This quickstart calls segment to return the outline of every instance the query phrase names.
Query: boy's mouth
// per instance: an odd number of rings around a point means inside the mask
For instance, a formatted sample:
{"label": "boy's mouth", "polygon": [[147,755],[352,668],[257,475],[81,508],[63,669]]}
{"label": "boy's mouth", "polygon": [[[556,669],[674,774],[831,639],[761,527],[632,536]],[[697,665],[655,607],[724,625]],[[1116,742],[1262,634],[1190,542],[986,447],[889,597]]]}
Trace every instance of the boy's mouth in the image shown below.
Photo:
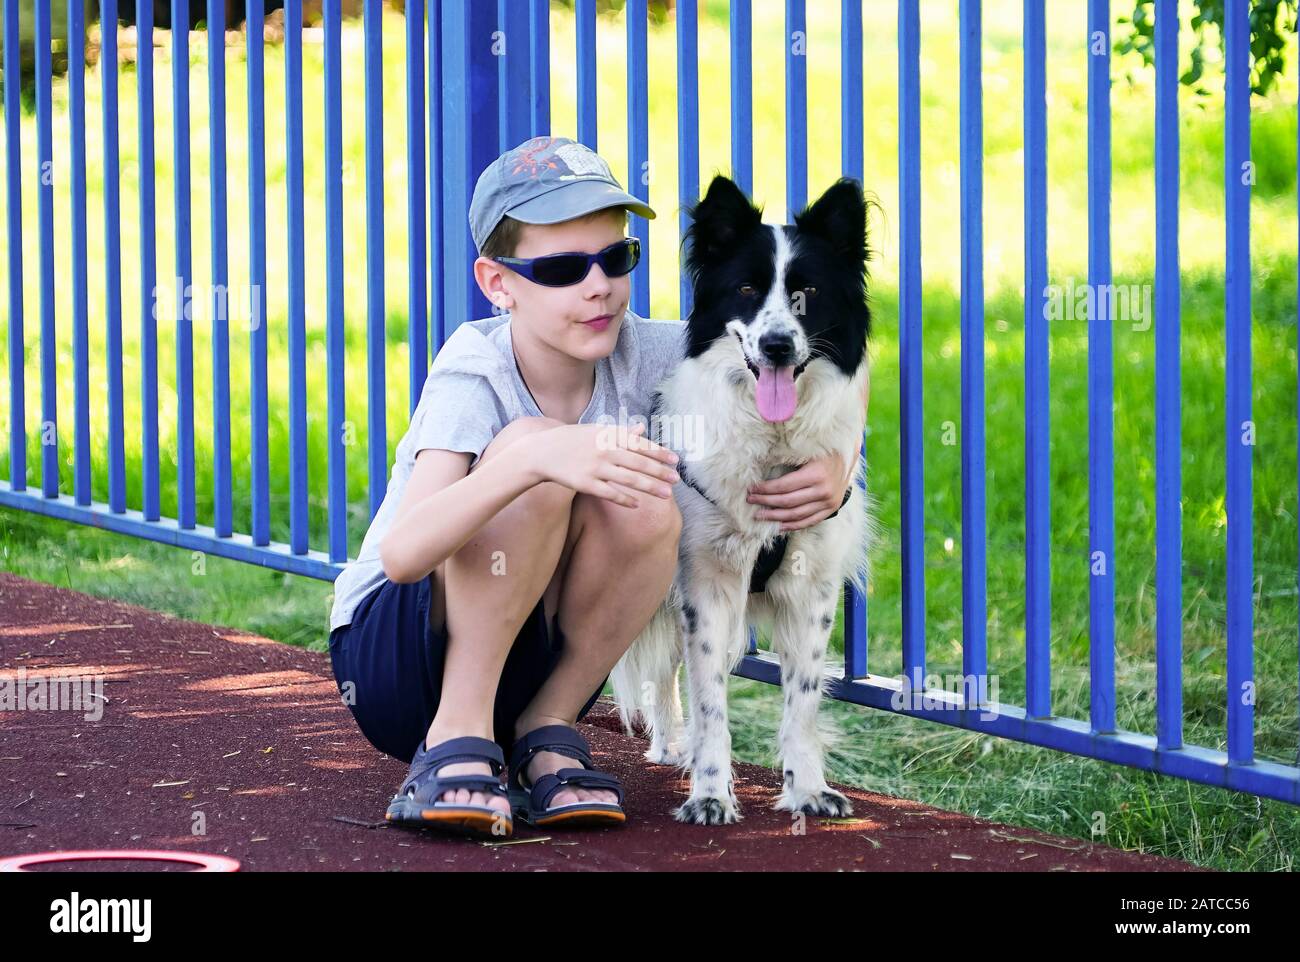
{"label": "boy's mouth", "polygon": [[582,322],[587,326],[596,331],[602,331],[608,328],[613,319],[613,314],[607,314]]}

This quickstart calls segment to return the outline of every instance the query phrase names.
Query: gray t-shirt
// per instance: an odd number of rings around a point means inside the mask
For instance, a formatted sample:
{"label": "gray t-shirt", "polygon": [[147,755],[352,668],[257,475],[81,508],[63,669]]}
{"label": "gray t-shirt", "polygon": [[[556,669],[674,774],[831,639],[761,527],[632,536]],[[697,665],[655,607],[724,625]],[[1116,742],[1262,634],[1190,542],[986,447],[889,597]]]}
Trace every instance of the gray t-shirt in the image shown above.
{"label": "gray t-shirt", "polygon": [[[378,548],[394,517],[419,451],[430,448],[472,453],[471,467],[500,429],[519,418],[543,416],[519,374],[512,345],[509,313],[464,323],[453,332],[436,355],[408,429],[396,448],[395,461],[384,499],[365,536],[357,559],[349,563],[336,578],[329,631],[351,623],[352,615],[361,602],[385,580]],[[625,314],[614,351],[597,362],[594,395],[577,423],[625,422],[634,417],[649,419],[652,392],[684,356],[685,324],[679,320],[644,320],[629,310]]]}

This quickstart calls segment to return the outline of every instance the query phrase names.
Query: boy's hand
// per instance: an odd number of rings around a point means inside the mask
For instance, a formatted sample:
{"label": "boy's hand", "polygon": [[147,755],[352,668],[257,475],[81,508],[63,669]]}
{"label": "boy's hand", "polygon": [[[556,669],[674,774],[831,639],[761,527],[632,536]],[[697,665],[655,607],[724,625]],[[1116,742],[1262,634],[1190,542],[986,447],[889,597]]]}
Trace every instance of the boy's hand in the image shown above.
{"label": "boy's hand", "polygon": [[645,492],[664,499],[672,498],[672,485],[680,479],[672,466],[678,462],[677,454],[642,436],[646,426],[638,423],[629,428],[613,425],[565,425],[536,433],[525,440],[533,444],[535,470],[546,480],[556,482],[579,492],[598,496],[627,507],[639,507],[640,501],[629,489]]}
{"label": "boy's hand", "polygon": [[769,506],[759,509],[755,516],[759,520],[783,521],[780,531],[787,532],[817,524],[839,509],[846,489],[852,482],[852,471],[857,462],[848,465],[839,452],[809,461],[797,469],[782,476],[751,486],[748,503]]}

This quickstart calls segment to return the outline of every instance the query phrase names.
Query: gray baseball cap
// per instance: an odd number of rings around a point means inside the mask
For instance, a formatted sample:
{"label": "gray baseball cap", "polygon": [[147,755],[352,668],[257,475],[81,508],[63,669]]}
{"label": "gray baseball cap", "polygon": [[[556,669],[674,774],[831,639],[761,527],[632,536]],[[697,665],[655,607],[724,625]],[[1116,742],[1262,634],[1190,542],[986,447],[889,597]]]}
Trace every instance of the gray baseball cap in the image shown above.
{"label": "gray baseball cap", "polygon": [[610,207],[623,207],[651,220],[656,217],[654,210],[622,188],[603,158],[586,146],[569,138],[544,136],[533,138],[504,153],[484,170],[477,181],[469,211],[471,233],[479,251],[505,215],[529,224],[554,224]]}

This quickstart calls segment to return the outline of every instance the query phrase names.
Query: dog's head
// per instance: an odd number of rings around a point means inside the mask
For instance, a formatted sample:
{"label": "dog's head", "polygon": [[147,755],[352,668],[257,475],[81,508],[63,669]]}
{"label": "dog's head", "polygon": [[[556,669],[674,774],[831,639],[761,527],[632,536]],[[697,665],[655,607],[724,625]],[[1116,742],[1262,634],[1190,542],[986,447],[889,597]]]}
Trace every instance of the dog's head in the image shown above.
{"label": "dog's head", "polygon": [[794,415],[799,400],[795,382],[812,363],[825,364],[851,378],[863,361],[870,320],[866,291],[867,205],[860,182],[842,178],[796,217],[794,226],[763,225],[760,212],[733,181],[722,175],[714,177],[703,199],[690,210],[692,221],[687,233],[686,269],[693,285],[694,303],[688,322],[687,357],[697,357],[712,349],[727,350],[734,359],[737,375],[753,382],[758,413],[769,422],[784,422]]}

